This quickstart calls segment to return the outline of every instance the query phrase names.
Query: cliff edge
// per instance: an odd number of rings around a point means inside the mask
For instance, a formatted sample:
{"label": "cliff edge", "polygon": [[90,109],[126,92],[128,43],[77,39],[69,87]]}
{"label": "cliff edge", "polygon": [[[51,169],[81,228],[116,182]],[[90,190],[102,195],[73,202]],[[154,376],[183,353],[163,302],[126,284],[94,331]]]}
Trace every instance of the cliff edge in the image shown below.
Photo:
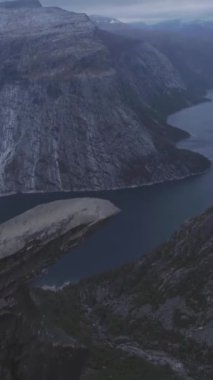
{"label": "cliff edge", "polygon": [[60,255],[77,244],[91,231],[105,220],[120,211],[108,201],[94,199],[74,199],[76,200],[58,201],[37,207],[5,223],[0,226],[0,342],[0,380],[13,380],[17,379],[28,380],[40,379],[44,380],[51,379],[70,379],[70,373],[74,380],[79,378],[87,356],[87,351],[86,347],[67,334],[60,328],[46,320],[44,313],[39,309],[29,288],[30,281],[49,265],[55,261]]}

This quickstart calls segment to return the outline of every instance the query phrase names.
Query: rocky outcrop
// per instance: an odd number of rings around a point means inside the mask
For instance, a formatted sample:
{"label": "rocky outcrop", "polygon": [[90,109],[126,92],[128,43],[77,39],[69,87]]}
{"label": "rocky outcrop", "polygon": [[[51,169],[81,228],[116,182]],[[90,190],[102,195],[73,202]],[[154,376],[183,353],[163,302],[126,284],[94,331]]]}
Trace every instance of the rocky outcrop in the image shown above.
{"label": "rocky outcrop", "polygon": [[[84,379],[107,379],[113,374],[115,379],[140,379],[143,372],[145,379],[190,379],[197,380],[201,379],[210,380],[213,375],[213,334],[213,287],[213,207],[205,213],[185,223],[170,241],[138,263],[126,266],[110,274],[103,275],[81,283],[77,286],[68,287],[57,293],[39,292],[37,296],[41,299],[42,308],[50,320],[54,320],[67,331],[74,334],[75,328],[83,343],[88,341],[88,336],[83,333],[86,331],[93,343],[90,361]],[[68,300],[76,305],[72,322],[67,323],[64,314],[71,316]],[[156,373],[156,368],[163,370],[170,368],[171,373]],[[76,313],[81,321],[81,328],[79,331]],[[143,361],[152,364],[153,368],[147,368]],[[60,311],[55,311],[59,301],[61,306]]]}
{"label": "rocky outcrop", "polygon": [[80,242],[87,234],[112,215],[116,214],[119,210],[108,201],[93,199],[77,199],[65,201],[59,201],[37,207],[5,223],[0,226],[0,366],[0,380],[31,380],[38,379],[45,380],[49,379],[78,380],[87,356],[87,351],[84,345],[80,344],[77,340],[72,338],[61,329],[49,323],[43,313],[38,307],[28,287],[29,282],[44,269],[56,260],[60,255]]}
{"label": "rocky outcrop", "polygon": [[119,210],[108,201],[87,199],[52,202],[47,205],[37,207],[5,223],[0,226],[0,352],[0,375],[2,380],[70,379],[77,380],[95,380],[112,378],[125,380],[129,379],[140,380],[142,375],[145,380],[155,379],[172,380],[210,380],[213,375],[212,357],[213,339],[212,335],[213,307],[212,297],[213,249],[213,207],[197,218],[187,221],[169,241],[140,262],[125,266],[116,271],[83,281],[78,285],[66,287],[57,291],[46,291],[29,287],[29,282],[58,257],[63,252],[77,244],[87,233]]}
{"label": "rocky outcrop", "polygon": [[176,150],[174,142],[177,136],[186,136],[169,127],[159,121],[160,102],[171,104],[185,104],[185,86],[179,75],[169,60],[156,49],[147,44],[122,38],[118,40],[100,32],[87,16],[65,11],[58,8],[47,8],[36,6],[27,7],[23,1],[19,1],[10,9],[1,7],[0,18],[0,132],[2,137],[0,143],[0,193],[19,191],[97,190],[129,186],[175,179],[203,171],[209,166],[209,162],[197,154]]}

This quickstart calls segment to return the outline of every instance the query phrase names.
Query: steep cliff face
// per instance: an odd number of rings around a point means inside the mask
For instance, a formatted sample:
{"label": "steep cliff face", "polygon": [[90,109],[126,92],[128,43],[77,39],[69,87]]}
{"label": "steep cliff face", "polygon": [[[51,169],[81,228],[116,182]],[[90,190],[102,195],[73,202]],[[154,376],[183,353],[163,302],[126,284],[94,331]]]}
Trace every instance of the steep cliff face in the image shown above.
{"label": "steep cliff face", "polygon": [[36,2],[29,2],[29,7],[22,1],[9,8],[3,6],[0,13],[0,132],[2,137],[0,143],[0,192],[21,191],[33,191],[80,190],[87,189],[96,190],[155,182],[183,177],[206,169],[210,164],[198,155],[177,150],[174,146],[172,135],[176,136],[176,131],[160,124],[157,112],[159,99],[179,101],[183,102],[185,88],[179,76],[167,58],[149,45],[140,43],[132,48],[132,41],[124,40],[112,44],[111,38],[99,33],[87,16],[64,11],[58,8],[43,8]]}
{"label": "steep cliff face", "polygon": [[[143,373],[143,379],[200,379],[211,380],[213,375],[213,337],[212,333],[213,325],[213,304],[212,300],[213,268],[213,208],[202,215],[185,223],[171,240],[141,262],[126,266],[114,272],[86,281],[75,287],[68,287],[56,294],[46,292],[40,294],[45,315],[49,316],[50,320],[55,320],[67,331],[74,333],[81,338],[82,342],[90,342],[91,358],[84,379],[108,379],[112,375],[117,379],[129,379],[140,380]],[[69,305],[75,303],[75,314],[73,317]],[[143,361],[150,363],[153,367],[147,368]],[[160,372],[166,369],[170,368],[171,372]],[[154,372],[158,367],[159,373]]]}
{"label": "steep cliff face", "polygon": [[34,298],[29,289],[29,282],[52,262],[62,253],[79,243],[86,235],[106,219],[116,214],[119,210],[109,202],[96,199],[74,199],[76,200],[60,201],[37,207],[5,223],[0,226],[0,366],[0,380],[49,380],[68,379],[78,380],[87,356],[87,351],[85,347],[62,330],[49,322],[37,305]]}

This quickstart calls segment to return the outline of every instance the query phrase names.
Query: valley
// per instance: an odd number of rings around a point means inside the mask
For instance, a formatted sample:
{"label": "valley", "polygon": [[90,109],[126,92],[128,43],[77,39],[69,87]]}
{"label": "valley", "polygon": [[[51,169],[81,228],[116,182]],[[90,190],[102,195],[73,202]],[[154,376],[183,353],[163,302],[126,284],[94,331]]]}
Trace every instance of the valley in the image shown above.
{"label": "valley", "polygon": [[[60,286],[67,282],[75,282],[80,279],[116,268],[126,263],[137,260],[154,249],[160,244],[167,240],[185,219],[197,215],[213,204],[213,193],[212,189],[213,179],[213,172],[212,168],[203,174],[179,181],[170,182],[154,185],[116,191],[79,193],[19,194],[0,198],[1,215],[0,217],[2,222],[39,204],[59,199],[66,199],[87,196],[92,196],[109,199],[121,208],[122,212],[78,247],[55,264],[38,282],[41,286]],[[192,136],[179,143],[180,148],[193,149],[206,156],[212,161],[213,130],[212,125],[213,111],[212,102],[207,102],[185,109],[169,117],[168,122],[173,125],[186,130]],[[212,91],[208,91],[207,98],[212,99]]]}
{"label": "valley", "polygon": [[213,89],[213,22],[205,20],[188,21],[172,20],[151,25],[142,22],[125,24],[112,17],[79,14],[54,6],[43,6],[39,0],[0,1],[0,272],[0,380],[170,380],[213,380],[213,297]]}

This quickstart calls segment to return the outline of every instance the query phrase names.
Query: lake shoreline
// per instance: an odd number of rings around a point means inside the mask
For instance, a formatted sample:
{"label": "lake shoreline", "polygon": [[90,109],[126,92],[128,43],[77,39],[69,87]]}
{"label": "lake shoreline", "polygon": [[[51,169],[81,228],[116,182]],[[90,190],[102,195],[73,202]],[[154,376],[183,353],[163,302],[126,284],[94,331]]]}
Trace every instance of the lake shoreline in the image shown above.
{"label": "lake shoreline", "polygon": [[[169,181],[162,181],[158,183],[133,187],[102,192],[91,192],[89,196],[97,195],[103,197],[108,197],[123,210],[121,214],[83,244],[67,255],[57,264],[41,277],[36,285],[57,292],[70,283],[74,284],[82,280],[112,271],[127,264],[140,260],[166,241],[184,221],[195,216],[207,209],[213,204],[212,185],[213,169],[211,168],[200,173],[193,174]],[[173,119],[171,125],[189,133],[191,137],[183,139],[177,143],[179,149],[184,149],[195,152],[194,145],[192,150],[187,147],[194,138],[194,126],[200,125],[199,129],[200,135],[207,136],[208,149],[204,150],[203,139],[199,140],[198,153],[200,149],[205,152],[202,156],[207,157],[212,163],[212,154],[209,154],[209,145],[211,153],[212,135],[208,135],[208,129],[212,130],[211,123],[213,119],[212,106],[209,101],[185,108],[185,112],[179,111]],[[205,118],[208,111],[210,122],[205,125]],[[202,115],[197,119],[197,113]],[[208,97],[213,98],[210,92]],[[77,192],[81,197],[83,193]]]}
{"label": "lake shoreline", "polygon": [[[111,271],[126,264],[140,260],[167,240],[185,220],[193,217],[201,213],[213,204],[213,194],[212,190],[213,180],[213,172],[212,168],[201,173],[161,182],[126,188],[106,191],[78,192],[36,192],[20,193],[0,198],[1,223],[39,205],[61,199],[88,197],[108,199],[123,211],[99,229],[78,246],[61,257],[53,267],[46,268],[45,272],[36,280],[36,286],[51,288],[56,291],[67,283],[76,283],[83,279],[88,278]],[[193,136],[189,139],[185,139],[180,143],[181,149],[191,150],[187,148],[192,145],[192,149],[204,152],[203,156],[213,159],[212,154],[213,137],[212,133],[213,109],[212,104],[206,103],[202,106],[196,106],[191,110],[179,113],[173,119],[173,125],[186,126]],[[211,95],[213,100],[213,89]],[[198,140],[196,134],[198,130]]]}
{"label": "lake shoreline", "polygon": [[[161,180],[154,182],[149,182],[139,185],[132,185],[128,186],[99,189],[96,190],[88,188],[81,190],[75,189],[77,190],[58,190],[54,191],[36,190],[38,191],[32,190],[21,192],[14,192],[0,193],[0,198],[8,197],[16,195],[29,195],[50,194],[55,195],[59,193],[65,194],[70,193],[70,195],[89,193],[93,194],[104,192],[109,192],[126,190],[133,189],[141,189],[141,188],[153,186],[186,180],[196,176],[199,176],[204,174],[211,170],[212,163],[209,159],[209,167],[201,171],[195,172],[182,176],[177,176],[177,178],[173,178],[165,180]],[[183,107],[175,112],[168,115],[166,121],[167,126],[175,129],[179,129],[180,132],[184,132],[188,135],[177,140],[175,145],[179,151],[182,148],[178,148],[178,144],[182,142],[191,138],[191,136],[189,132],[181,128],[175,126],[169,123],[168,124],[168,120],[171,116],[176,114],[184,110],[192,108],[197,105],[201,105],[207,103],[212,102],[212,99],[208,98],[208,93],[210,90],[206,92],[206,96],[193,104]],[[206,156],[200,155],[204,157],[208,159]],[[190,152],[190,149],[185,149]]]}
{"label": "lake shoreline", "polygon": [[95,190],[88,189],[82,190],[69,190],[47,191],[37,191],[17,192],[13,192],[2,194],[0,194],[0,198],[5,198],[16,195],[35,195],[50,194],[48,195],[66,194],[75,195],[76,193],[81,194],[92,193],[96,194],[97,193],[112,192],[116,192],[124,190],[139,189],[141,189],[145,187],[153,187],[158,185],[165,184],[173,183],[183,181],[194,177],[199,176],[206,174],[210,169],[211,171],[211,161],[209,160],[210,164],[208,168],[202,171],[193,173],[183,176],[171,179],[154,182],[152,182],[140,185],[134,185],[122,187],[108,188],[100,190],[101,189]]}

